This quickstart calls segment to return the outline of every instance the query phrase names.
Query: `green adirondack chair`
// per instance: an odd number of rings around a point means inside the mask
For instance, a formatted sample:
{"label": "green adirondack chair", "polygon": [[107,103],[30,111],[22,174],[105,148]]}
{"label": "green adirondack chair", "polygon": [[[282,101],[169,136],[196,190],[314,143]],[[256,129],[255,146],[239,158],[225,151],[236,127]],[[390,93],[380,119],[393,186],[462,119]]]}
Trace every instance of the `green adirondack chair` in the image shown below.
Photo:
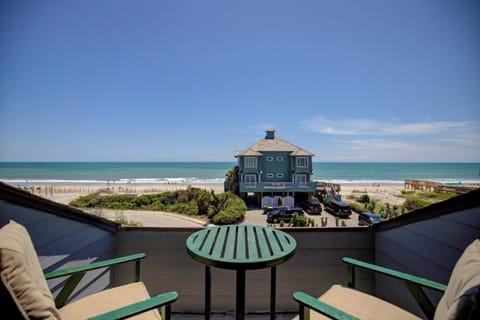
{"label": "green adirondack chair", "polygon": [[[334,285],[318,299],[303,292],[294,292],[293,297],[300,305],[299,320],[345,319],[422,319],[415,315],[385,301],[354,289],[355,285],[355,268],[361,268],[395,278],[403,281],[425,314],[428,319],[458,319],[467,320],[480,319],[480,240],[477,239],[467,247],[455,266],[449,281],[448,286],[440,283],[350,258],[343,258],[343,262],[348,265],[348,287]],[[428,288],[444,293],[436,308],[426,295],[422,288]]]}
{"label": "green adirondack chair", "polygon": [[[37,255],[27,230],[20,224],[12,221],[0,229],[0,302],[2,315],[9,315],[9,319],[63,319],[67,320],[78,319],[93,319],[97,320],[134,318],[131,319],[160,319],[169,320],[171,311],[170,304],[176,301],[178,297],[177,292],[170,292],[150,297],[144,285],[140,280],[140,260],[146,256],[142,253],[128,256],[65,269],[43,274]],[[102,291],[64,305],[66,301],[86,272],[128,262],[135,262],[135,282]],[[61,277],[70,277],[54,301],[52,294],[48,288],[46,280]],[[159,307],[162,315],[157,311]]]}

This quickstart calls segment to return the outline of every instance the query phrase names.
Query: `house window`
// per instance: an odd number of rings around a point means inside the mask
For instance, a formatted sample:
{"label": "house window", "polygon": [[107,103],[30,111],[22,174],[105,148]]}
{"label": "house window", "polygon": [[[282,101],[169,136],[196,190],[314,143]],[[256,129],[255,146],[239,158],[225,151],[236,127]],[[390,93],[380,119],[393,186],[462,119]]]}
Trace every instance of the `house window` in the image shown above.
{"label": "house window", "polygon": [[274,174],[272,173],[267,173],[266,177],[267,175],[267,178],[273,178],[274,176]]}
{"label": "house window", "polygon": [[246,157],[245,160],[245,167],[248,168],[257,168],[257,158],[255,157]]}
{"label": "house window", "polygon": [[301,174],[303,175],[295,175],[295,181],[300,184],[304,184],[307,183],[307,175]]}
{"label": "house window", "polygon": [[285,158],[281,156],[277,156],[279,157],[276,157],[276,161],[283,161],[284,159]]}
{"label": "house window", "polygon": [[297,157],[296,162],[297,167],[303,168],[307,168],[308,166],[308,158],[306,157]]}
{"label": "house window", "polygon": [[283,178],[284,176],[284,174],[282,173],[277,173],[276,176],[278,178]]}
{"label": "house window", "polygon": [[246,187],[256,187],[256,175],[252,174],[246,174],[244,177],[244,182]]}
{"label": "house window", "polygon": [[273,161],[273,157],[266,157],[266,161]]}

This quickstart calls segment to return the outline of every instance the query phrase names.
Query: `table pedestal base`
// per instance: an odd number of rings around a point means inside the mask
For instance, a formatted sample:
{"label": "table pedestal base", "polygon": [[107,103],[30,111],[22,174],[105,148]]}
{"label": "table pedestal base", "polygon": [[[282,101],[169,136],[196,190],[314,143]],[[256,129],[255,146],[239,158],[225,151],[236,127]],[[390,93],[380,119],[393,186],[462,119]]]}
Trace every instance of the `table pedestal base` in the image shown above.
{"label": "table pedestal base", "polygon": [[[240,269],[236,271],[236,320],[245,320],[245,307],[246,273],[246,269]],[[205,268],[205,320],[209,320],[211,312],[211,269],[208,265]],[[271,267],[270,299],[270,319],[273,320],[275,319],[276,299],[276,266]]]}

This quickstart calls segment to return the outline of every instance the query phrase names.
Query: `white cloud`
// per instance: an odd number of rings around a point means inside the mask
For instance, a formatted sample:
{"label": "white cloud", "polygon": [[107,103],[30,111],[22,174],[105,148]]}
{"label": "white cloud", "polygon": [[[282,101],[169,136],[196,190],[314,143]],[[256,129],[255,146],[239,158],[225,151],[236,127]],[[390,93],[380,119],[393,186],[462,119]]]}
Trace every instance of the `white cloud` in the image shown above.
{"label": "white cloud", "polygon": [[462,133],[449,137],[444,137],[436,139],[435,141],[441,143],[446,143],[459,145],[469,147],[473,147],[480,148],[480,134],[471,133],[469,134],[463,134]]}
{"label": "white cloud", "polygon": [[439,144],[421,141],[415,142],[410,142],[395,140],[395,141],[383,139],[355,139],[353,140],[345,140],[341,142],[337,142],[334,147],[329,149],[329,152],[324,154],[317,160],[332,161],[394,161],[392,162],[416,161],[435,162],[450,161],[454,162],[461,161],[478,161],[480,158],[480,148],[465,148],[464,146],[455,144]]}
{"label": "white cloud", "polygon": [[312,132],[324,134],[323,139],[324,147],[330,151],[324,154],[322,160],[339,161],[480,161],[480,121],[439,121],[409,122],[383,121],[368,119],[338,119],[334,120],[320,117],[303,123]]}
{"label": "white cloud", "polygon": [[457,122],[449,121],[414,122],[410,123],[397,123],[367,119],[328,119],[324,117],[319,117],[314,119],[305,121],[304,124],[311,132],[335,135],[358,135],[381,136],[414,135],[436,134],[453,130],[458,130],[474,126],[472,122],[464,121]]}
{"label": "white cloud", "polygon": [[392,141],[386,140],[375,139],[371,140],[352,140],[344,142],[350,146],[352,150],[361,151],[395,150],[399,150],[406,149],[410,150],[415,149],[419,149],[419,146],[417,144],[404,142],[400,141]]}

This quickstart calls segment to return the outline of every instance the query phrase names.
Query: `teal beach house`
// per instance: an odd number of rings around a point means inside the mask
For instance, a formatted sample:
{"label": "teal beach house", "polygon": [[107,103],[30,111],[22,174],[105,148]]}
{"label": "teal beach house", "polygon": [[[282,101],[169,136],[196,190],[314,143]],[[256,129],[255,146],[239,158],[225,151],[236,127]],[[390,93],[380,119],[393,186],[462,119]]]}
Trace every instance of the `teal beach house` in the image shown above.
{"label": "teal beach house", "polygon": [[[235,168],[236,182],[236,188],[233,188],[244,198],[253,198],[258,204],[263,196],[291,196],[295,198],[296,202],[306,199],[316,191],[316,184],[312,179],[313,174],[312,169],[312,159],[314,154],[275,136],[275,129],[267,129],[265,138],[261,139],[245,150],[235,152],[235,156],[238,160],[238,164]],[[225,189],[231,189],[231,185],[227,178]]]}

